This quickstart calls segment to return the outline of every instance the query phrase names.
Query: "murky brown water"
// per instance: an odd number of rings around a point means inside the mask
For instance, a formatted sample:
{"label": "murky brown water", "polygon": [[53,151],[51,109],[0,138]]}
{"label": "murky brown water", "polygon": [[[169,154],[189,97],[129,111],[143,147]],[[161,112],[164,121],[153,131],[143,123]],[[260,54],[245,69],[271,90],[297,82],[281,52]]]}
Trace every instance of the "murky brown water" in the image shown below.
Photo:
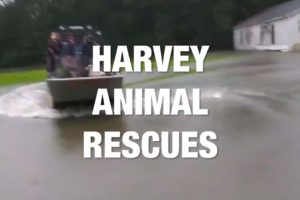
{"label": "murky brown water", "polygon": [[[203,105],[210,110],[210,117],[100,117],[94,118],[88,117],[72,118],[55,117],[48,119],[14,117],[0,116],[0,199],[9,200],[33,200],[37,199],[50,200],[65,200],[126,199],[130,200],[151,199],[220,199],[225,200],[240,199],[247,200],[260,199],[269,200],[298,199],[300,194],[299,188],[300,182],[300,163],[299,159],[300,147],[299,121],[300,117],[300,72],[298,55],[292,54],[284,54],[273,53],[254,59],[247,59],[237,62],[230,67],[228,63],[221,64],[220,68],[209,71],[201,75],[185,76],[148,84],[149,87],[201,87],[204,93]],[[162,158],[151,160],[141,158],[133,160],[113,160],[109,159],[97,160],[86,160],[82,158],[83,145],[82,136],[84,131],[107,131],[110,130],[120,131],[133,130],[140,132],[151,130],[159,131],[192,130],[200,131],[210,130],[215,131],[218,137],[219,156],[214,160],[186,160],[182,159],[168,160]]]}

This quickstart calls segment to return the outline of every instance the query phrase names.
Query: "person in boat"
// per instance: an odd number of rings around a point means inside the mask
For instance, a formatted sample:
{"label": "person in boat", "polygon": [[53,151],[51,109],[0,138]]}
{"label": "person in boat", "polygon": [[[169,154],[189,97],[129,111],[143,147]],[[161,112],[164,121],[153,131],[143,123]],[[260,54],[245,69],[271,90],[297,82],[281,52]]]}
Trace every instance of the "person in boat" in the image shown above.
{"label": "person in boat", "polygon": [[64,44],[62,56],[61,62],[62,60],[62,66],[68,71],[69,71],[71,76],[77,76],[76,73],[76,69],[77,65],[76,58],[75,40],[74,36],[70,34],[71,35],[68,35],[67,39]]}
{"label": "person in boat", "polygon": [[93,44],[94,46],[93,36],[89,34],[83,37],[82,53],[81,58],[81,75],[84,76],[88,76],[89,71],[89,67],[92,63],[93,53]]}
{"label": "person in boat", "polygon": [[66,55],[70,57],[75,57],[75,39],[73,35],[69,35],[67,39],[66,51]]}
{"label": "person in boat", "polygon": [[56,67],[56,63],[59,55],[60,55],[62,48],[61,37],[58,33],[52,32],[54,33],[51,33],[48,43],[46,53],[46,61],[48,76],[49,78],[55,76]]}

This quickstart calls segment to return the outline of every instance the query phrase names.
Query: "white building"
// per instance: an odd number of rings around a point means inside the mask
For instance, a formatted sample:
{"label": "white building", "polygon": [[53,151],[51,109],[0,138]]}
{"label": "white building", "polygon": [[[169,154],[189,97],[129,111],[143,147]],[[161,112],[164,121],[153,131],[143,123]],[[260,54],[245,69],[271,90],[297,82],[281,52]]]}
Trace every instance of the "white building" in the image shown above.
{"label": "white building", "polygon": [[295,1],[290,1],[271,8],[254,16],[243,22],[234,27],[234,32],[233,36],[235,49],[240,50],[281,50],[285,51],[289,50],[300,49],[300,0],[293,0]]}

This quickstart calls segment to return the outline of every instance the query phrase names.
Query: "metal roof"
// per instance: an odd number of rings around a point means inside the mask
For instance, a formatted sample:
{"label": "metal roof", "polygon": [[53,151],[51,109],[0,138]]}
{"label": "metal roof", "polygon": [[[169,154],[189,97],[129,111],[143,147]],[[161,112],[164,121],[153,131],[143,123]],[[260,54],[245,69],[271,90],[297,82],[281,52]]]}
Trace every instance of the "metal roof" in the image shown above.
{"label": "metal roof", "polygon": [[300,0],[293,0],[270,8],[258,14],[235,26],[235,28],[240,28],[255,25],[267,23],[273,21],[279,20],[285,18],[286,18],[300,11]]}

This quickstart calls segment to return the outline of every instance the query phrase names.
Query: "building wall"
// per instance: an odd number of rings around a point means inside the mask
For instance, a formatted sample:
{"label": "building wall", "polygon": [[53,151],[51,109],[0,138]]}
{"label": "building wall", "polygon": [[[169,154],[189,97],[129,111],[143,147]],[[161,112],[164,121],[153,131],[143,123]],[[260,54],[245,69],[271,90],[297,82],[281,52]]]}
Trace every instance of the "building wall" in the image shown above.
{"label": "building wall", "polygon": [[298,44],[299,46],[300,42],[300,13],[298,14],[293,16],[287,19],[285,24],[284,28],[280,30],[280,35],[282,40],[291,48]]}
{"label": "building wall", "polygon": [[[234,30],[234,45],[235,49],[242,50],[248,50],[255,49],[256,46],[259,45],[260,41],[260,26],[250,26],[252,27],[247,27],[239,28]],[[251,34],[250,39],[251,37],[250,41],[247,41],[247,34]]]}
{"label": "building wall", "polygon": [[[274,24],[274,34],[275,32],[274,44],[272,44],[271,36],[266,33],[264,35],[264,40],[262,40],[262,28],[263,24],[251,26],[252,27],[236,28],[234,29],[233,36],[234,45],[235,49],[240,50],[252,50],[261,49],[262,47],[285,48],[292,49],[298,43],[300,47],[300,13],[287,18],[267,24],[270,26]],[[248,40],[250,39],[246,37],[250,37],[252,39]]]}

